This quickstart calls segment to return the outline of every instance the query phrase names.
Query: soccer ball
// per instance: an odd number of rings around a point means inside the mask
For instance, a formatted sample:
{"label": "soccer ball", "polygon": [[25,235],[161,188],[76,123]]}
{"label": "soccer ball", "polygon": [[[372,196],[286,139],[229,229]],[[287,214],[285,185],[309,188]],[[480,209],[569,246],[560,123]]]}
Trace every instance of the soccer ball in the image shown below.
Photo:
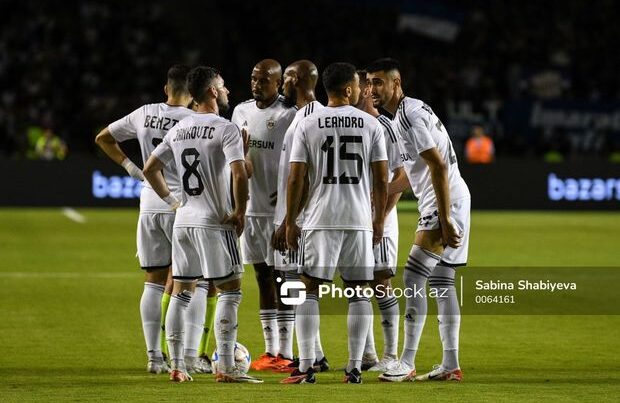
{"label": "soccer ball", "polygon": [[[251,361],[251,356],[248,350],[245,346],[236,341],[234,351],[235,366],[240,372],[245,373],[249,372]],[[217,349],[213,352],[212,359],[212,364],[213,372],[216,373],[219,359]]]}

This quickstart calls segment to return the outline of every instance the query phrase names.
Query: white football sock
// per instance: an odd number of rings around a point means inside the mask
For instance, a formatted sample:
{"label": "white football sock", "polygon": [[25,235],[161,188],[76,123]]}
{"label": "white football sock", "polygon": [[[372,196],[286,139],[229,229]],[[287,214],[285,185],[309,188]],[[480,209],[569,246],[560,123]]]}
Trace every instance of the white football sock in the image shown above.
{"label": "white football sock", "polygon": [[317,328],[317,332],[315,340],[315,357],[316,361],[320,361],[321,360],[325,357],[321,343],[320,328]]}
{"label": "white football sock", "polygon": [[278,352],[277,350],[278,346],[278,334],[277,327],[278,329],[277,318],[277,309],[260,309],[259,313],[260,319],[262,325],[263,333],[265,344],[265,352],[276,356]]}
{"label": "white football sock", "polygon": [[296,307],[296,316],[295,325],[300,362],[299,367],[300,372],[306,372],[314,363],[316,359],[316,351],[315,353],[316,340],[320,323],[318,297],[313,294],[307,294],[306,300],[301,304]]}
{"label": "white football sock", "polygon": [[197,357],[204,326],[205,315],[206,311],[206,298],[208,290],[208,283],[205,281],[199,281],[196,286],[195,290],[187,310],[186,312],[185,323],[184,354],[187,361],[187,357]]}
{"label": "white football sock", "polygon": [[285,359],[293,359],[293,338],[294,334],[295,312],[294,310],[277,310],[277,319],[279,338],[279,352]]}
{"label": "white football sock", "polygon": [[370,324],[370,316],[372,316],[372,307],[368,298],[353,297],[349,299],[349,305],[347,321],[348,337],[349,361],[347,367],[347,371],[349,372],[356,368],[361,371],[362,358]]}
{"label": "white football sock", "polygon": [[160,344],[161,312],[161,300],[164,290],[164,285],[154,284],[156,283],[144,282],[144,288],[140,302],[140,311],[143,330],[147,351],[148,359],[163,359]]}
{"label": "white football sock", "polygon": [[460,323],[461,319],[456,289],[454,285],[455,271],[454,267],[445,266],[438,264],[433,271],[429,279],[429,287],[433,295],[437,296],[439,331],[443,349],[443,358],[441,366],[447,370],[451,370],[459,368],[458,355]]}
{"label": "white football sock", "polygon": [[237,314],[239,305],[241,301],[241,291],[227,291],[219,294],[216,307],[215,320],[215,332],[218,356],[219,360],[218,367],[218,372],[229,373],[234,367],[234,350],[237,334]]}
{"label": "white football sock", "polygon": [[397,354],[397,350],[399,330],[399,314],[400,316],[398,301],[394,296],[385,296],[385,298],[377,299],[377,301],[381,314],[382,319],[381,324],[383,330],[384,340],[384,345],[383,356],[389,356],[396,359]]}
{"label": "white football sock", "polygon": [[185,290],[180,293],[171,297],[166,317],[166,338],[172,366],[173,369],[185,370],[184,353],[184,330],[185,312],[191,300],[192,294],[189,290]]}
{"label": "white football sock", "polygon": [[375,349],[374,328],[374,314],[370,315],[369,322],[369,328],[364,349],[363,356],[371,358],[372,357],[377,358],[376,347]]}
{"label": "white football sock", "polygon": [[404,336],[403,351],[401,357],[401,361],[415,369],[415,358],[424,326],[427,314],[426,280],[441,257],[423,249],[416,245],[413,245],[405,268],[403,277],[405,287],[409,289],[409,294],[412,296],[406,299],[406,309],[404,321]]}

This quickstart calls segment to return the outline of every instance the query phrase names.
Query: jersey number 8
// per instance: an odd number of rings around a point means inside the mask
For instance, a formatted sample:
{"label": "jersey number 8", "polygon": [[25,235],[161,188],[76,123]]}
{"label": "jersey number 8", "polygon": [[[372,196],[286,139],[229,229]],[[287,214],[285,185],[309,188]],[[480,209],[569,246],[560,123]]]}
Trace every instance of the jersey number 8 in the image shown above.
{"label": "jersey number 8", "polygon": [[[199,196],[204,190],[204,185],[200,174],[197,169],[200,166],[199,153],[195,148],[188,148],[183,150],[181,157],[182,164],[185,169],[182,179],[184,191],[191,196]],[[190,186],[190,179],[193,175],[196,179],[198,185],[195,187]],[[193,156],[192,162],[190,163],[187,156]]]}

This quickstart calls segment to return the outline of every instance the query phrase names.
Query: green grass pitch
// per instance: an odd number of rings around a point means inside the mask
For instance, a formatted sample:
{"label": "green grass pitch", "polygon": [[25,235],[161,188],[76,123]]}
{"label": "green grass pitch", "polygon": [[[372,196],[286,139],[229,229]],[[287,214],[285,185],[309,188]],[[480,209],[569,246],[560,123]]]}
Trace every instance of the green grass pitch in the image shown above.
{"label": "green grass pitch", "polygon": [[[261,385],[217,385],[211,375],[197,375],[192,384],[172,384],[164,377],[145,373],[146,362],[138,308],[143,279],[135,257],[136,209],[79,209],[88,221],[82,224],[71,221],[57,209],[1,209],[0,214],[0,274],[3,286],[0,295],[0,401],[229,401],[314,402],[485,401],[620,401],[620,350],[618,343],[620,316],[550,315],[463,316],[461,331],[461,364],[465,375],[462,383],[426,383],[380,384],[372,374],[364,374],[364,385],[344,385],[340,371],[319,374],[317,385],[279,385],[280,374],[260,374],[266,381]],[[620,213],[568,212],[477,212],[473,212],[470,257],[471,266],[618,266],[620,235]],[[247,268],[239,321],[239,338],[255,356],[261,352],[263,344],[257,310],[257,291],[251,268]],[[331,315],[321,318],[322,343],[333,368],[342,367],[347,358],[345,316]],[[441,349],[436,322],[429,316],[417,359],[419,372],[440,361]],[[404,205],[400,212],[400,264],[405,263],[418,213]],[[381,331],[375,319],[376,346],[381,352]]]}

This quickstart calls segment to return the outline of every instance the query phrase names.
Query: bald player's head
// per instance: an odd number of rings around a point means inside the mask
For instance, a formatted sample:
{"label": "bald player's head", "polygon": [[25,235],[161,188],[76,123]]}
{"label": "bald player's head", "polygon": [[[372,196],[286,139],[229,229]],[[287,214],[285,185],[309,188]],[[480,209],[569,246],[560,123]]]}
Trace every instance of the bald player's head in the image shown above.
{"label": "bald player's head", "polygon": [[270,59],[264,59],[256,64],[252,72],[251,79],[251,88],[254,99],[260,103],[270,103],[274,101],[278,94],[278,89],[281,83],[282,77],[282,70],[280,65],[276,60]]}
{"label": "bald player's head", "polygon": [[294,62],[287,67],[284,72],[283,93],[287,100],[287,103],[294,105],[297,100],[297,93],[300,91],[305,92],[314,91],[318,80],[318,70],[314,63],[308,60],[300,60]]}

